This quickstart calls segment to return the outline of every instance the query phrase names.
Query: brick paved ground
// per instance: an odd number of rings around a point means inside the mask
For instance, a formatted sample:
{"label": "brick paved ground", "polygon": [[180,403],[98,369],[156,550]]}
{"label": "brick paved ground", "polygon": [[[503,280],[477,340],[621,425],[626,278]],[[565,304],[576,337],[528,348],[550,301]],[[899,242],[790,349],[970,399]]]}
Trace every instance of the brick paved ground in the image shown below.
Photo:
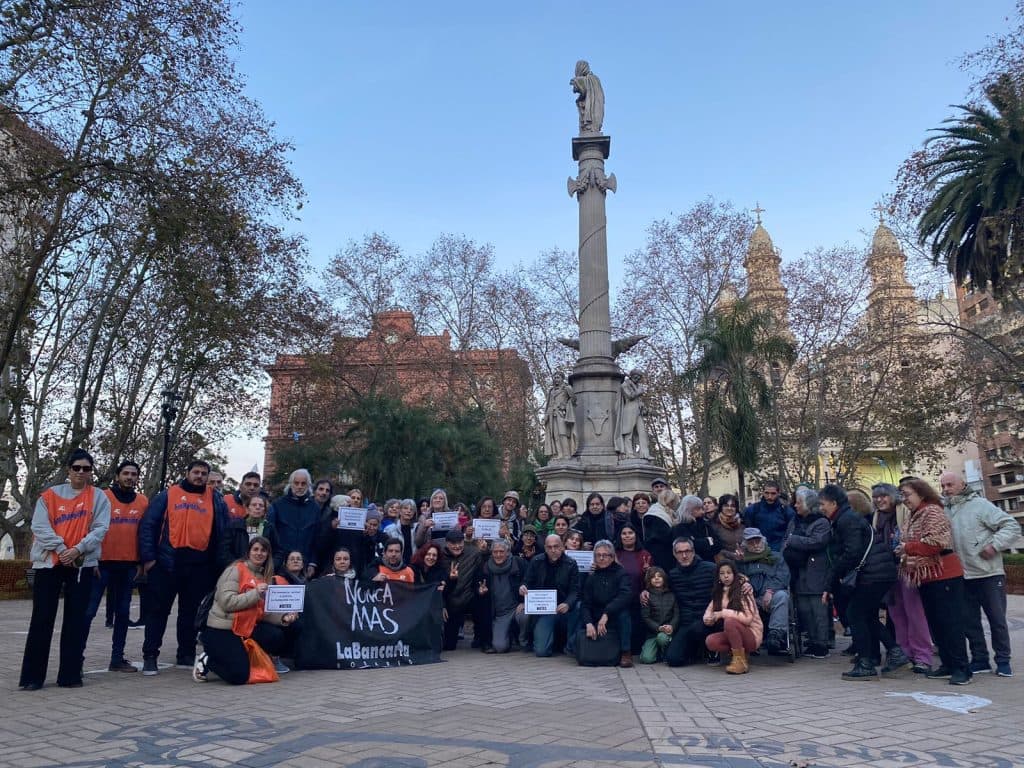
{"label": "brick paved ground", "polygon": [[[868,683],[843,683],[844,656],[817,661],[756,658],[751,675],[730,677],[720,667],[583,669],[567,658],[538,659],[520,653],[490,657],[467,649],[446,655],[447,663],[385,670],[292,672],[275,685],[232,687],[219,683],[194,684],[187,670],[167,669],[155,678],[102,672],[87,675],[85,688],[65,691],[52,685],[57,659],[51,662],[49,685],[36,694],[16,690],[30,605],[23,601],[0,602],[0,682],[4,716],[0,731],[0,766],[49,766],[345,766],[349,768],[392,768],[507,766],[511,768],[695,766],[1014,766],[1024,765],[1024,685],[1024,597],[1009,598],[1017,679],[979,675],[972,686],[960,688],[914,676]],[[105,669],[108,649],[101,608],[85,669]],[[972,706],[971,712],[950,712],[908,695],[916,692]],[[143,633],[130,631],[128,654],[138,660]]]}

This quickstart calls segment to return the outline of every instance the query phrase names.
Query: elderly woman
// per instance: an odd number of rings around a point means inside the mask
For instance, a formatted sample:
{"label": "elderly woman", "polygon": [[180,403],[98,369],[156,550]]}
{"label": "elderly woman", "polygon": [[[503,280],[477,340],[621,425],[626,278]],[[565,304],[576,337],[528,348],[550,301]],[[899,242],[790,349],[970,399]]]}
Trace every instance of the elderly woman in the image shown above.
{"label": "elderly woman", "polygon": [[197,656],[193,670],[193,679],[198,682],[206,682],[210,670],[229,684],[240,685],[249,681],[251,671],[249,658],[244,641],[251,638],[267,653],[273,655],[279,654],[287,643],[284,628],[291,626],[298,618],[296,613],[274,614],[263,611],[263,598],[269,585],[275,583],[269,540],[258,535],[251,541],[245,558],[227,567],[217,582],[206,628],[201,633],[204,652]]}
{"label": "elderly woman", "polygon": [[918,588],[931,636],[935,640],[942,666],[925,674],[928,679],[949,679],[950,685],[968,685],[973,677],[968,664],[965,628],[966,604],[962,562],[953,550],[952,530],[937,493],[928,483],[919,479],[905,479],[899,489],[911,514],[895,552],[900,559],[899,571],[901,579]]}
{"label": "elderly woman", "polygon": [[880,649],[882,626],[878,620],[878,609],[883,597],[896,581],[896,564],[890,549],[884,542],[876,541],[868,520],[851,509],[845,489],[830,483],[818,494],[822,511],[830,520],[832,527],[832,540],[829,550],[833,573],[833,592],[843,588],[851,592],[847,612],[853,635],[853,645],[857,659],[852,669],[842,675],[842,679],[851,681],[878,679],[877,668],[881,662]]}
{"label": "elderly woman", "polygon": [[827,549],[831,539],[831,525],[821,512],[818,493],[810,488],[802,487],[796,490],[796,517],[790,522],[784,543],[782,554],[792,574],[792,589],[800,625],[807,638],[804,655],[819,659],[828,657],[829,632],[831,621],[828,600],[831,578]]}
{"label": "elderly woman", "polygon": [[722,547],[713,526],[705,516],[703,500],[699,497],[694,495],[686,495],[675,508],[677,522],[672,531],[673,540],[682,537],[693,539],[696,552],[701,559],[713,562]]}
{"label": "elderly woman", "polygon": [[523,597],[519,594],[526,570],[522,560],[512,556],[508,542],[502,538],[491,542],[490,557],[481,568],[478,598],[482,606],[481,615],[482,620],[476,625],[481,635],[481,646],[484,653],[506,653],[510,648],[514,622],[518,613],[522,611]]}
{"label": "elderly woman", "polygon": [[717,516],[712,525],[714,532],[722,546],[717,556],[718,560],[728,559],[735,560],[743,556],[743,534],[744,526],[740,516],[738,498],[732,494],[723,494],[718,501],[718,511]]}
{"label": "elderly woman", "polygon": [[[580,617],[587,639],[594,640],[607,634],[609,624],[617,630],[620,650],[619,667],[633,667],[630,642],[631,628],[630,607],[633,597],[628,572],[616,561],[614,545],[608,540],[603,538],[594,544],[594,567],[582,590]],[[577,643],[584,642],[581,636]]]}
{"label": "elderly woman", "polygon": [[[920,595],[917,587],[899,578],[887,597],[886,609],[895,633],[894,640],[901,650],[901,654],[894,654],[894,649],[889,652],[891,665],[894,656],[905,663],[910,663],[915,673],[924,674],[930,671],[933,645]],[[872,499],[875,509],[872,522],[877,537],[885,541],[893,551],[898,547],[902,533],[908,524],[909,513],[899,500],[899,490],[888,482],[872,486]]]}
{"label": "elderly woman", "polygon": [[307,577],[312,576],[316,569],[314,546],[319,531],[321,511],[311,492],[311,476],[307,469],[297,469],[290,474],[286,493],[272,503],[267,521],[276,529],[281,548],[280,552],[274,553],[277,560],[275,567],[280,568],[283,554],[293,551],[300,551],[307,566]]}

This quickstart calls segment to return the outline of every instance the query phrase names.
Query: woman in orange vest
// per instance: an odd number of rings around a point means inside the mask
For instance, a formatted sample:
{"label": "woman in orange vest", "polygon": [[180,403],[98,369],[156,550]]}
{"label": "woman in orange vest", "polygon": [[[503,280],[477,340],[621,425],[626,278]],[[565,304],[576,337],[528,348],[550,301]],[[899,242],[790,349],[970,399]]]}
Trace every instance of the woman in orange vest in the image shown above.
{"label": "woman in orange vest", "polygon": [[53,486],[42,493],[35,506],[31,523],[33,538],[31,550],[34,572],[32,612],[22,665],[19,686],[22,690],[35,691],[42,688],[46,675],[52,638],[60,597],[64,594],[64,613],[60,642],[60,663],[57,678],[57,686],[73,688],[82,686],[83,638],[86,610],[91,596],[93,573],[99,562],[101,546],[110,523],[110,504],[104,492],[92,485],[93,458],[87,451],[75,449],[66,462],[68,473],[67,482]]}
{"label": "woman in orange vest", "polygon": [[237,685],[248,683],[250,675],[250,661],[243,640],[251,638],[269,655],[274,656],[280,654],[286,643],[285,629],[294,624],[298,617],[296,613],[277,614],[264,612],[264,596],[268,586],[275,583],[272,555],[269,540],[259,535],[250,542],[244,561],[240,560],[227,567],[218,580],[206,627],[201,634],[204,652],[197,655],[192,677],[198,682],[205,682],[211,670],[227,683]]}

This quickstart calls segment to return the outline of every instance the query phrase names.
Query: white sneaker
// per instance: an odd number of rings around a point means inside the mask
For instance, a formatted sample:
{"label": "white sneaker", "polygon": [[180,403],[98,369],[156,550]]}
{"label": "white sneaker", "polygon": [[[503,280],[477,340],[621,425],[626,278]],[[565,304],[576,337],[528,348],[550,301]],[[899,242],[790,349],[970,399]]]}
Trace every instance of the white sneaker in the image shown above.
{"label": "white sneaker", "polygon": [[192,677],[195,682],[207,682],[208,668],[208,655],[204,652],[197,655],[192,671]]}

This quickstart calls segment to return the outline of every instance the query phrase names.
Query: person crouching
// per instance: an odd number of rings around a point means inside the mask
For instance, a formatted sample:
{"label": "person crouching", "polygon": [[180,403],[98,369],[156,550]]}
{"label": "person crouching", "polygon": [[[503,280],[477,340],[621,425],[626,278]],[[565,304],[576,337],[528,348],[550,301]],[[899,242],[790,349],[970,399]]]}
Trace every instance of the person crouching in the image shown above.
{"label": "person crouching", "polygon": [[245,559],[236,562],[227,567],[218,580],[206,627],[200,634],[205,652],[197,656],[192,677],[198,682],[205,682],[210,671],[229,684],[240,685],[249,682],[251,669],[249,656],[244,641],[251,638],[270,656],[280,655],[286,644],[286,629],[298,619],[297,613],[265,613],[263,598],[269,585],[275,582],[270,544],[267,538],[258,535],[249,544]]}

